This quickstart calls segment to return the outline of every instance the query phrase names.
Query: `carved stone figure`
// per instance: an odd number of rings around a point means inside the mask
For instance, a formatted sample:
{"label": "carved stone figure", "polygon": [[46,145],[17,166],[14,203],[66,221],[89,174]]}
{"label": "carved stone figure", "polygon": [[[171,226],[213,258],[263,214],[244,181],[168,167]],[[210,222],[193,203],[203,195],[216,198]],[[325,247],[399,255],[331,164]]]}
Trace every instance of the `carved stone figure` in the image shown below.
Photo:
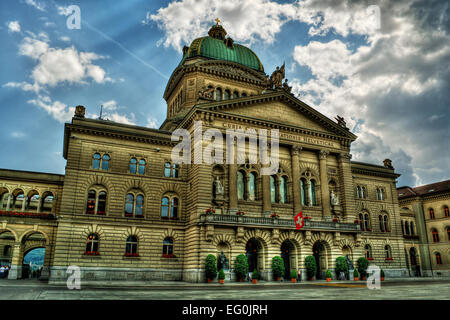
{"label": "carved stone figure", "polygon": [[218,264],[217,266],[218,270],[222,269],[227,270],[229,269],[229,265],[228,261],[229,261],[227,257],[226,256],[223,251],[222,251],[218,258]]}
{"label": "carved stone figure", "polygon": [[283,87],[286,91],[290,93],[292,88],[292,86],[291,88],[288,84],[288,79],[285,79],[284,84],[283,82]]}
{"label": "carved stone figure", "polygon": [[210,88],[203,86],[205,87],[201,88],[203,89],[198,91],[198,97],[201,98],[211,100],[213,99],[213,96],[214,88]]}
{"label": "carved stone figure", "polygon": [[216,176],[216,179],[214,181],[215,195],[223,195],[224,193],[224,188],[220,181],[219,176]]}
{"label": "carved stone figure", "polygon": [[283,64],[281,68],[277,67],[276,66],[276,70],[271,74],[269,81],[270,81],[270,86],[273,88],[282,88],[283,86],[282,81],[285,76],[285,64]]}
{"label": "carved stone figure", "polygon": [[332,205],[339,205],[339,201],[338,197],[334,192],[332,189],[330,192],[330,201]]}
{"label": "carved stone figure", "polygon": [[337,116],[335,119],[336,119],[338,124],[343,127],[346,128],[346,123],[343,117],[342,117],[338,115]]}

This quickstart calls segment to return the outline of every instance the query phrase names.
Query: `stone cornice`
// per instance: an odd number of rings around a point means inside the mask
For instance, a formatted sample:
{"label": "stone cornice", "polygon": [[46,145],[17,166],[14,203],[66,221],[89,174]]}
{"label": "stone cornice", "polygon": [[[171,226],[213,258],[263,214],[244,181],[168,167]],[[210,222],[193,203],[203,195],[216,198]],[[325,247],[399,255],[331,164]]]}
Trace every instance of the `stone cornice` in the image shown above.
{"label": "stone cornice", "polygon": [[352,173],[373,176],[386,177],[395,179],[399,177],[401,175],[396,173],[395,173],[393,169],[390,169],[383,167],[375,165],[362,163],[351,162],[351,167]]}
{"label": "stone cornice", "polygon": [[[263,87],[265,86],[265,74],[246,67],[240,64],[234,62],[218,60],[207,60],[202,62],[178,66],[172,74],[168,82],[163,96],[166,101],[170,95],[184,75],[190,73],[199,72],[203,73],[217,76],[258,86]],[[261,79],[259,81],[235,74],[211,69],[207,67],[215,65],[220,66],[229,66],[235,69],[239,69],[250,74],[255,77]]]}

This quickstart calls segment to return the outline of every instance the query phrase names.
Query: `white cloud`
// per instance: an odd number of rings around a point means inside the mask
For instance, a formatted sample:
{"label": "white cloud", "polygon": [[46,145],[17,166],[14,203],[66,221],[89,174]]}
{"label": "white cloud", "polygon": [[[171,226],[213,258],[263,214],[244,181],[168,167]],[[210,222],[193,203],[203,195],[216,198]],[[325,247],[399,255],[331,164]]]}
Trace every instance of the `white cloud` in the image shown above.
{"label": "white cloud", "polygon": [[46,111],[50,115],[57,120],[62,123],[70,120],[74,113],[76,107],[69,107],[65,104],[63,102],[57,101],[52,102],[51,98],[47,96],[39,96],[35,99],[28,100],[28,103],[32,104]]}
{"label": "white cloud", "polygon": [[24,137],[27,135],[23,132],[19,131],[14,131],[11,133],[11,137],[13,138],[17,138],[19,139]]}
{"label": "white cloud", "polygon": [[[107,101],[101,101],[99,105],[103,105],[102,118],[103,120],[107,120],[125,124],[136,125],[136,119],[135,114],[131,112],[129,115],[119,113],[117,110],[123,110],[128,108],[124,106],[119,106],[115,100],[109,100]],[[87,112],[86,117],[94,119],[98,119],[100,114],[100,107],[97,113],[91,113]]]}
{"label": "white cloud", "polygon": [[19,32],[21,31],[21,27],[19,21],[15,20],[17,21],[10,21],[8,24],[8,30],[10,33]]}
{"label": "white cloud", "polygon": [[158,127],[159,129],[158,120],[156,120],[156,119],[152,117],[148,117],[147,120],[147,122],[146,127],[153,128],[157,129]]}
{"label": "white cloud", "polygon": [[41,11],[45,11],[45,4],[38,2],[34,0],[25,0],[25,2],[26,4],[31,6]]}
{"label": "white cloud", "polygon": [[67,16],[71,14],[74,11],[69,7],[71,6],[57,6],[58,14],[61,15]]}
{"label": "white cloud", "polygon": [[58,39],[65,42],[70,42],[71,38],[70,40],[70,37],[66,36],[62,36]]}

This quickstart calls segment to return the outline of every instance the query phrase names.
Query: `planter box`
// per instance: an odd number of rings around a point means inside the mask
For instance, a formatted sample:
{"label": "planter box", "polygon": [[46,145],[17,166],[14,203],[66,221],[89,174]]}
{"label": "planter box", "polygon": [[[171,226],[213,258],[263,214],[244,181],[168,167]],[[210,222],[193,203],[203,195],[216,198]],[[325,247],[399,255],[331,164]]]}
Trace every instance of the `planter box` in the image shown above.
{"label": "planter box", "polygon": [[358,277],[354,277],[354,281],[359,281],[359,278]]}
{"label": "planter box", "polygon": [[255,284],[257,284],[258,280],[259,279],[252,279],[252,283]]}
{"label": "planter box", "polygon": [[329,282],[331,281],[331,278],[326,278],[326,281]]}
{"label": "planter box", "polygon": [[296,278],[292,278],[291,281],[292,283],[296,283]]}
{"label": "planter box", "polygon": [[224,284],[224,279],[220,279],[217,281],[221,284]]}
{"label": "planter box", "polygon": [[208,279],[208,283],[211,283],[215,280],[212,279]]}

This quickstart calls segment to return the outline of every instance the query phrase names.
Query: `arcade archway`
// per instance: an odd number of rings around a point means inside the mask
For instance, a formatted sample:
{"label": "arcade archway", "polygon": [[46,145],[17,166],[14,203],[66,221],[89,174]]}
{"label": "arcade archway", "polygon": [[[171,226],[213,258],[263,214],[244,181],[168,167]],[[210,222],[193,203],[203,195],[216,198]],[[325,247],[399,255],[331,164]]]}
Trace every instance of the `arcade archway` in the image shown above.
{"label": "arcade archway", "polygon": [[323,279],[325,278],[325,274],[327,270],[327,251],[325,243],[322,241],[318,241],[314,243],[313,248],[313,255],[316,261],[317,269],[316,275],[316,279]]}
{"label": "arcade archway", "polygon": [[249,272],[251,272],[256,269],[261,275],[261,271],[263,268],[263,248],[261,244],[257,239],[253,238],[252,238],[250,239],[249,239],[246,245],[246,254],[249,268]]}
{"label": "arcade archway", "polygon": [[292,242],[288,240],[285,240],[282,244],[280,250],[281,248],[281,256],[283,260],[285,269],[284,272],[284,278],[286,279],[290,279],[290,274],[291,268],[295,268],[295,248]]}

